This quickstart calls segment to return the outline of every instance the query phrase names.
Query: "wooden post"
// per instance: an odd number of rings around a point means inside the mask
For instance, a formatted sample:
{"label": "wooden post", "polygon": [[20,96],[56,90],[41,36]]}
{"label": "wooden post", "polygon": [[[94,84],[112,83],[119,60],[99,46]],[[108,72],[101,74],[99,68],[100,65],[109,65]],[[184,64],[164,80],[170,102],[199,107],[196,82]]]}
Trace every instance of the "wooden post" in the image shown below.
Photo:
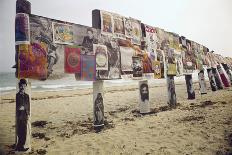
{"label": "wooden post", "polygon": [[198,74],[199,83],[200,89],[200,91],[201,95],[206,94],[207,94],[206,83],[205,81],[204,70],[201,70]]}
{"label": "wooden post", "polygon": [[208,75],[211,88],[212,91],[217,91],[217,88],[214,76],[212,72],[212,68],[208,68],[207,71]]}
{"label": "wooden post", "polygon": [[222,64],[224,69],[225,69],[226,73],[227,74],[231,85],[232,85],[232,73],[230,69],[227,64]]}
{"label": "wooden post", "polygon": [[167,75],[166,78],[167,76],[166,81],[167,79],[167,84],[168,98],[168,102],[167,102],[169,106],[175,108],[177,104],[176,96],[175,87],[174,76],[172,75]]}
{"label": "wooden post", "polygon": [[223,89],[223,83],[219,73],[217,69],[218,68],[212,68],[212,72],[214,76],[216,84],[218,89]]}
{"label": "wooden post", "polygon": [[188,99],[193,100],[191,99],[195,99],[195,93],[193,85],[192,76],[191,74],[187,74],[186,76],[185,74],[186,88],[187,86]]}
{"label": "wooden post", "polygon": [[94,81],[93,84],[93,118],[94,122],[93,120],[93,125],[96,130],[99,130],[103,128],[104,126],[104,89],[103,91],[104,85],[104,81],[100,81],[101,80],[97,81]]}
{"label": "wooden post", "polygon": [[145,114],[150,113],[150,109],[149,96],[149,92],[148,81],[146,80],[143,80],[139,81],[139,106],[140,112],[141,114]]}
{"label": "wooden post", "polygon": [[[31,150],[31,104],[30,106],[31,100],[31,83],[26,79],[19,79],[17,82],[16,86],[17,90],[16,95],[16,107],[15,128],[15,151],[18,152],[30,152]],[[17,0],[16,3],[16,13],[23,13],[27,15],[31,13],[31,4],[29,1],[25,0]],[[15,39],[17,45],[22,44],[20,43],[24,44],[24,41],[28,44],[29,44],[28,40],[27,39],[30,35],[28,31],[26,31],[21,33],[25,33],[23,37],[19,35],[19,31],[23,31],[18,29],[21,25],[15,25],[17,29],[16,30],[16,35]],[[15,55],[16,61],[16,66],[15,64],[16,72],[16,77],[18,77],[19,70],[18,65],[18,52],[16,48],[16,57]],[[26,40],[24,40],[23,40],[26,35]]]}
{"label": "wooden post", "polygon": [[225,87],[230,87],[230,83],[228,79],[228,75],[226,74],[224,69],[220,63],[217,67],[219,73],[223,83]]}
{"label": "wooden post", "polygon": [[16,96],[16,126],[15,124],[16,130],[16,134],[15,151],[20,152],[29,152],[31,149],[31,104],[30,106],[31,100],[31,83],[26,79],[19,79],[17,82],[16,91],[17,89]]}

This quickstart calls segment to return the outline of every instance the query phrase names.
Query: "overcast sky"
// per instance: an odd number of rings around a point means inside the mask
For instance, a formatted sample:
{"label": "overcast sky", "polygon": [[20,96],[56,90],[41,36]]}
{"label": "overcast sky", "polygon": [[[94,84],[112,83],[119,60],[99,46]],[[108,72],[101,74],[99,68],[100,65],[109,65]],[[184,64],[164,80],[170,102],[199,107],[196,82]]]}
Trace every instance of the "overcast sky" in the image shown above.
{"label": "overcast sky", "polygon": [[[165,30],[177,33],[206,46],[211,50],[223,55],[232,57],[232,1],[230,0],[140,0],[142,1],[136,0],[30,0],[32,7],[32,14],[35,14],[47,17],[89,26],[91,26],[92,21],[91,11],[94,9],[102,9],[108,11],[117,13],[125,16],[129,16],[140,20],[144,23],[153,26],[164,28]],[[14,63],[14,56],[15,52],[14,41],[14,29],[15,7],[16,0],[0,0],[0,72],[10,71],[14,71],[11,67]]]}

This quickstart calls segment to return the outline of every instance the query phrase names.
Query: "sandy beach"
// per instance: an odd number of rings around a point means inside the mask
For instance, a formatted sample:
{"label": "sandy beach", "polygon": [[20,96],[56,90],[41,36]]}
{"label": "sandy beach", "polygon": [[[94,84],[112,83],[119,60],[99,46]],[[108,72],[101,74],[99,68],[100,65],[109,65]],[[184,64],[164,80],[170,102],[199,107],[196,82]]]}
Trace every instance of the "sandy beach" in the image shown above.
{"label": "sandy beach", "polygon": [[[196,95],[196,100],[187,100],[187,96],[186,87],[184,82],[180,82],[176,84],[176,89],[178,106],[174,109],[170,109],[167,105],[167,89],[165,84],[155,85],[149,85],[150,94],[151,114],[147,115],[142,115],[138,113],[138,85],[121,86],[117,86],[105,88],[105,96],[104,100],[105,114],[105,128],[100,132],[96,133],[93,129],[92,124],[93,114],[92,89],[50,92],[32,92],[31,111],[32,135],[31,140],[32,152],[27,154],[71,155],[82,154],[96,155],[94,154],[116,154],[135,155],[133,154],[176,155],[227,155],[232,154],[232,88],[212,92],[208,84],[208,94],[200,96],[198,83],[194,84]],[[1,96],[0,111],[0,149],[5,152],[10,152],[15,139],[15,93],[6,94]]]}

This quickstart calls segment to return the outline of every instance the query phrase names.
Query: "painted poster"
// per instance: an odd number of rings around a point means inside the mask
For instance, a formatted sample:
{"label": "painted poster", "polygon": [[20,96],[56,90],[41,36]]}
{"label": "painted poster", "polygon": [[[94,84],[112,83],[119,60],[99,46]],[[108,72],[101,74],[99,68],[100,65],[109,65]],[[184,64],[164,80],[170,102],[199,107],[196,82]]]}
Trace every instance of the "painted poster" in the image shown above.
{"label": "painted poster", "polygon": [[152,61],[149,56],[149,53],[145,51],[144,50],[142,54],[141,52],[142,56],[142,60],[143,68],[143,73],[153,73],[152,62]]}
{"label": "painted poster", "polygon": [[47,59],[48,63],[48,79],[51,79],[52,80],[64,78],[64,77],[68,75],[66,74],[65,76],[64,67],[64,63],[65,65],[64,60],[65,60],[64,57],[64,46],[55,46],[57,47],[48,51]]}
{"label": "painted poster", "polygon": [[182,47],[187,49],[187,42],[185,37],[183,36],[182,35],[179,39]]}
{"label": "painted poster", "polygon": [[190,100],[195,99],[195,93],[193,85],[192,76],[193,75],[185,75],[186,87],[187,87],[188,99]]}
{"label": "painted poster", "polygon": [[128,38],[132,38],[132,24],[130,18],[126,18],[125,16],[124,20],[125,32],[125,36]]}
{"label": "painted poster", "polygon": [[29,78],[34,79],[45,80],[47,77],[47,53],[43,47],[36,43],[32,43],[31,45],[27,45],[23,44],[18,45],[19,50],[18,59],[18,67],[19,69],[18,74],[18,78]]}
{"label": "painted poster", "polygon": [[155,79],[160,79],[161,77],[161,66],[160,61],[153,61],[153,64],[154,76]]}
{"label": "painted poster", "polygon": [[93,28],[88,27],[79,25],[73,25],[74,39],[74,44],[75,44],[81,47],[81,54],[90,55],[94,55],[93,48],[93,44],[98,44],[98,40],[100,32],[97,30]]}
{"label": "painted poster", "polygon": [[195,48],[196,54],[196,62],[197,66],[196,67],[199,71],[203,70],[203,63],[204,65],[203,58],[203,51],[201,49],[201,45],[197,43],[195,43],[196,49]]}
{"label": "painted poster", "polygon": [[148,81],[146,80],[142,80],[144,81],[139,81],[139,105],[140,113],[145,114],[150,112],[150,108],[149,97],[149,92]]}
{"label": "painted poster", "polygon": [[93,124],[93,126],[96,127],[103,127],[104,125],[104,92],[103,87],[104,89],[103,82],[104,81],[94,81],[93,84],[93,121],[94,119]]}
{"label": "painted poster", "polygon": [[142,64],[141,57],[135,56],[132,57],[133,67],[132,65],[133,71],[133,77],[142,77],[143,72],[143,68]]}
{"label": "painted poster", "polygon": [[161,71],[161,78],[164,78],[166,75],[165,76],[166,72],[166,65],[165,58],[163,50],[162,51],[159,47],[156,51],[157,55],[157,61],[161,62],[160,63]]}
{"label": "painted poster", "polygon": [[81,80],[90,81],[95,81],[96,79],[96,60],[95,56],[91,55],[81,55]]}
{"label": "painted poster", "polygon": [[168,97],[168,105],[171,107],[176,107],[177,103],[175,88],[174,76],[170,75],[168,75],[167,78],[167,83]]}
{"label": "painted poster", "polygon": [[131,18],[130,17],[132,28],[132,43],[137,45],[141,45],[141,39],[142,35],[141,26],[141,22],[138,20]]}
{"label": "painted poster", "polygon": [[121,78],[121,71],[120,54],[120,49],[118,43],[116,39],[112,39],[110,42],[110,44],[106,44],[108,51],[108,55],[109,71],[108,69],[109,73],[109,79],[117,79]]}
{"label": "painted poster", "polygon": [[170,64],[172,63],[168,64],[167,65],[167,75],[171,75],[175,76],[176,74],[176,64]]}
{"label": "painted poster", "polygon": [[216,61],[216,60],[213,53],[212,52],[208,52],[207,54],[210,61],[210,66],[214,68],[216,68],[218,64]]}
{"label": "painted poster", "polygon": [[209,68],[212,67],[211,64],[208,54],[208,52],[209,52],[207,47],[203,46],[203,50],[205,62],[205,66],[206,64]]}
{"label": "painted poster", "polygon": [[181,51],[179,43],[179,35],[171,32],[168,32],[168,35],[169,47],[175,49],[175,51],[181,52],[179,51]]}
{"label": "painted poster", "polygon": [[147,52],[151,53],[155,53],[155,52],[157,48],[157,42],[158,40],[156,31],[155,27],[150,26],[146,25],[145,26],[145,32],[146,36],[145,39],[147,46]]}
{"label": "painted poster", "polygon": [[125,31],[124,22],[124,18],[121,16],[117,14],[113,14],[113,18],[114,32],[114,37],[116,38],[120,38],[125,39]]}
{"label": "painted poster", "polygon": [[176,68],[176,76],[182,76],[183,74],[183,67],[182,54],[179,52],[175,52],[175,56]]}
{"label": "painted poster", "polygon": [[117,39],[107,35],[101,35],[101,37],[99,39],[99,44],[102,44],[106,46],[107,47],[108,57],[108,69],[106,70],[98,70],[97,73],[97,80],[104,79],[117,79],[121,78],[121,71],[120,56],[120,52],[119,45]]}
{"label": "painted poster", "polygon": [[206,94],[207,94],[207,88],[204,74],[204,70],[202,70],[198,73],[198,77],[200,90],[201,95]]}
{"label": "painted poster", "polygon": [[30,44],[30,33],[29,16],[27,14],[23,13],[18,13],[16,14],[15,23],[15,43],[16,45],[23,44]]}
{"label": "painted poster", "polygon": [[102,11],[100,11],[101,17],[101,32],[104,34],[112,35],[114,33],[113,30],[114,32],[114,27],[113,23],[112,14],[108,12],[100,10]]}
{"label": "painted poster", "polygon": [[31,138],[30,140],[31,134],[31,83],[26,79],[18,79],[16,87],[17,92],[16,95],[16,125],[15,123],[16,130],[16,134],[15,151],[20,152],[29,152],[31,148]]}
{"label": "painted poster", "polygon": [[72,45],[74,41],[73,33],[73,29],[72,25],[62,23],[54,22],[52,23],[53,31],[53,39],[54,43],[63,44],[67,44]]}
{"label": "painted poster", "polygon": [[79,47],[71,46],[65,46],[65,73],[80,73],[81,69],[81,55],[80,57],[81,49]]}
{"label": "painted poster", "polygon": [[202,58],[202,62],[205,67],[207,64],[206,59],[203,48],[203,45],[200,45],[200,54]]}
{"label": "painted poster", "polygon": [[135,52],[133,48],[129,47],[126,47],[120,46],[121,58],[121,70],[124,71],[133,71],[132,66],[133,62],[132,61],[132,56],[134,56]]}
{"label": "painted poster", "polygon": [[94,53],[96,57],[96,70],[108,70],[108,56],[107,47],[104,45],[97,44],[93,44],[93,47]]}
{"label": "painted poster", "polygon": [[186,50],[182,53],[183,55],[183,60],[184,74],[194,73],[192,72],[195,70],[196,66],[196,58],[193,51],[192,50],[192,46],[190,41],[188,39],[187,41],[187,50]]}
{"label": "painted poster", "polygon": [[64,49],[63,45],[54,43],[53,40],[53,35],[52,20],[47,18],[34,15],[30,14],[30,29],[31,39],[31,43],[35,43],[37,44],[44,49],[47,53],[47,64],[48,62],[47,69],[47,75],[48,79],[53,80],[60,79],[65,77],[69,74],[64,74]]}

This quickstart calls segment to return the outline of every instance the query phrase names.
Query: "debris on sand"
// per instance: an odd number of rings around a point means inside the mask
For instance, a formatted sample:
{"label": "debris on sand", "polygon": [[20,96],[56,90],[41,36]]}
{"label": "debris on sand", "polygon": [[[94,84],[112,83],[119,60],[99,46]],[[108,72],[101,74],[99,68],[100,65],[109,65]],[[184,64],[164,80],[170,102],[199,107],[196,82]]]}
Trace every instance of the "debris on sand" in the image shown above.
{"label": "debris on sand", "polygon": [[49,123],[46,121],[34,121],[36,122],[32,122],[32,126],[35,127],[43,128]]}

